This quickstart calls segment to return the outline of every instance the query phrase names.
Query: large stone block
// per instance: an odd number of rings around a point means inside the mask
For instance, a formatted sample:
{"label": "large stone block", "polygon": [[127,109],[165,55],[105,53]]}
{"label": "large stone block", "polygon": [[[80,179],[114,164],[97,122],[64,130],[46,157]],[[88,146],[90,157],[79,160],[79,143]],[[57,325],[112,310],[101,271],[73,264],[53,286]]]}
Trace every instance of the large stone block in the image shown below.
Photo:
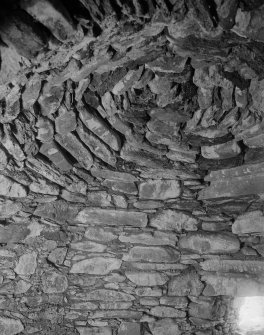
{"label": "large stone block", "polygon": [[33,253],[27,253],[21,256],[14,270],[18,275],[30,275],[34,274],[37,266],[37,253],[35,252],[31,252]]}
{"label": "large stone block", "polygon": [[24,329],[24,327],[21,321],[17,319],[13,319],[1,316],[0,319],[0,329],[2,334],[5,335],[15,335],[21,333]]}
{"label": "large stone block", "polygon": [[42,275],[42,280],[43,292],[49,294],[56,294],[65,292],[68,286],[68,281],[66,276],[55,271],[47,271]]}
{"label": "large stone block", "polygon": [[264,233],[264,216],[262,211],[258,210],[254,211],[239,215],[236,219],[232,226],[232,232],[235,234],[243,234],[260,233]]}
{"label": "large stone block", "polygon": [[109,327],[77,327],[77,329],[80,335],[112,335],[112,329]]}
{"label": "large stone block", "polygon": [[131,271],[129,272],[125,272],[126,277],[131,281],[137,285],[140,286],[154,286],[163,285],[168,281],[168,277],[166,274],[155,272],[141,272]]}
{"label": "large stone block", "polygon": [[209,259],[199,263],[202,269],[206,271],[222,272],[235,273],[233,272],[244,273],[259,274],[264,273],[264,261],[258,260],[244,260],[234,259],[230,260],[218,259]]}
{"label": "large stone block", "polygon": [[202,275],[202,280],[207,284],[203,292],[203,295],[208,296],[216,296],[220,295],[235,296],[264,296],[264,282],[262,277],[258,277],[260,278],[246,276],[243,274],[216,274],[206,273]]}
{"label": "large stone block", "polygon": [[204,287],[196,271],[192,270],[185,270],[179,275],[172,277],[168,284],[168,296],[184,296],[188,295],[199,296],[201,293]]}
{"label": "large stone block", "polygon": [[179,248],[187,250],[201,254],[223,254],[228,253],[226,254],[238,252],[240,248],[240,242],[236,237],[226,233],[213,233],[197,232],[189,233],[185,236],[180,238],[179,243]]}
{"label": "large stone block", "polygon": [[95,258],[91,258],[83,260],[74,264],[73,265],[70,271],[70,273],[83,273],[97,275],[105,275],[114,270],[116,270],[120,268],[122,262],[120,259],[104,257],[93,257]]}
{"label": "large stone block", "polygon": [[149,181],[141,183],[139,186],[139,198],[143,199],[164,200],[170,199],[172,198],[176,198],[180,195],[181,191],[180,185],[179,181],[173,180],[149,180]]}
{"label": "large stone block", "polygon": [[89,208],[85,208],[79,212],[75,220],[78,222],[86,224],[95,225],[120,226],[124,226],[145,227],[147,224],[147,215],[144,213],[132,211],[116,210],[111,209]]}
{"label": "large stone block", "polygon": [[9,178],[3,175],[0,175],[0,195],[3,196],[15,198],[22,198],[27,196],[27,192],[26,188],[22,185],[18,183],[13,181]]}
{"label": "large stone block", "polygon": [[152,247],[141,247],[137,246],[132,248],[131,248],[128,254],[123,256],[123,260],[125,261],[134,262],[139,262],[143,261],[148,262],[154,262],[175,263],[179,260],[180,254],[179,256],[179,252],[172,248]]}
{"label": "large stone block", "polygon": [[150,226],[154,227],[161,230],[172,230],[177,232],[181,232],[183,230],[192,231],[196,231],[197,229],[198,220],[195,218],[182,212],[172,210],[168,209],[170,210],[165,210],[158,212],[150,219]]}
{"label": "large stone block", "polygon": [[121,301],[132,301],[136,299],[133,295],[125,293],[121,291],[112,290],[108,289],[98,289],[87,293],[83,292],[82,297],[84,300],[99,301],[108,301],[112,302]]}
{"label": "large stone block", "polygon": [[174,320],[169,318],[165,318],[154,322],[149,322],[148,324],[152,334],[155,335],[178,335],[182,334],[182,333],[177,322],[177,321]]}

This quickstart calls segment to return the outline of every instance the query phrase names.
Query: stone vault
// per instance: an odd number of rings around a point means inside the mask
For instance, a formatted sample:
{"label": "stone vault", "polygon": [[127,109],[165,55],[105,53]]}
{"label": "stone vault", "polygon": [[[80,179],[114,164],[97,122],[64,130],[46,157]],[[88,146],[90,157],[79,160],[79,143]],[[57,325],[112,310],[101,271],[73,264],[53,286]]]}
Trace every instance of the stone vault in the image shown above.
{"label": "stone vault", "polygon": [[232,304],[234,297],[264,296],[264,132],[264,6],[262,0],[27,0],[1,1],[0,29],[0,332],[4,335],[78,335],[216,335],[239,334],[236,311]]}

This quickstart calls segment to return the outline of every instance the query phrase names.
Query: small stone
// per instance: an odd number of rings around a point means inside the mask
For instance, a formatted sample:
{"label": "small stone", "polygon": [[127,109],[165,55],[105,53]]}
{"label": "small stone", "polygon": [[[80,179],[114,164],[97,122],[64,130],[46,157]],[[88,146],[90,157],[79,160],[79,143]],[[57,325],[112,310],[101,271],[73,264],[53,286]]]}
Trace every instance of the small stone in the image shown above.
{"label": "small stone", "polygon": [[174,308],[165,306],[156,306],[152,308],[151,309],[149,313],[157,317],[164,318],[168,317],[175,318],[184,318],[186,315],[187,314],[183,311],[178,310]]}
{"label": "small stone", "polygon": [[186,308],[188,304],[188,300],[187,297],[168,297],[164,296],[160,298],[160,304],[163,305],[174,306],[176,308]]}
{"label": "small stone", "polygon": [[6,200],[4,201],[0,201],[0,219],[4,219],[12,216],[22,209],[22,204],[17,202],[14,202],[10,200]]}
{"label": "small stone", "polygon": [[177,198],[180,195],[181,191],[180,184],[178,181],[174,180],[149,180],[149,181],[141,183],[139,186],[139,199],[143,199],[164,200],[173,198]]}
{"label": "small stone", "polygon": [[87,201],[91,206],[106,207],[111,207],[111,196],[105,191],[95,191],[91,192],[88,192],[86,196],[87,200]]}
{"label": "small stone", "polygon": [[100,257],[93,257],[95,258],[86,259],[74,264],[71,269],[69,273],[84,273],[96,275],[105,275],[114,270],[116,270],[120,268],[122,261],[119,259],[107,257],[108,258]]}
{"label": "small stone", "polygon": [[17,243],[21,242],[30,234],[30,230],[28,228],[24,226],[23,227],[20,225],[10,224],[6,226],[4,226],[0,225],[0,243]]}
{"label": "small stone", "polygon": [[68,281],[66,276],[61,274],[54,271],[45,271],[42,277],[42,280],[43,292],[49,294],[56,294],[65,292],[68,286]]}
{"label": "small stone", "polygon": [[138,190],[135,184],[136,183],[131,182],[115,181],[109,180],[105,180],[102,184],[102,185],[112,189],[114,191],[115,191],[132,195],[136,195],[138,194]]}
{"label": "small stone", "polygon": [[168,284],[168,296],[184,296],[189,295],[198,296],[200,295],[202,291],[204,286],[200,280],[200,279],[196,271],[192,270],[185,270],[179,275],[172,277]]}
{"label": "small stone", "polygon": [[7,165],[8,159],[6,152],[0,147],[0,171],[5,169],[6,165]]}
{"label": "small stone", "polygon": [[129,322],[122,322],[120,326],[119,327],[117,335],[141,335],[141,325],[139,323]]}
{"label": "small stone", "polygon": [[115,239],[117,239],[118,236],[116,235],[111,231],[106,230],[105,228],[95,227],[88,227],[85,232],[85,236],[87,239],[96,241],[101,242],[109,242]]}
{"label": "small stone", "polygon": [[209,159],[225,159],[233,157],[238,155],[242,152],[239,146],[236,141],[230,141],[225,143],[209,146],[202,146],[201,148],[201,152],[203,157]]}
{"label": "small stone", "polygon": [[50,159],[54,164],[56,166],[63,171],[68,171],[72,169],[72,166],[69,161],[62,152],[58,145],[53,141],[46,143],[44,143],[40,148],[40,153],[41,153]]}
{"label": "small stone", "polygon": [[153,234],[146,233],[132,234],[123,233],[119,236],[119,240],[124,243],[142,244],[149,245],[168,245],[175,246],[176,244],[177,239],[176,235],[172,234],[169,234],[155,231]]}
{"label": "small stone", "polygon": [[95,178],[99,178],[108,179],[114,181],[132,182],[136,182],[138,180],[134,175],[127,173],[109,170],[106,169],[92,168],[90,172]]}
{"label": "small stone", "polygon": [[49,116],[57,111],[61,103],[64,93],[64,89],[62,85],[60,86],[50,86],[47,82],[42,89],[42,93],[38,100],[39,103],[41,108],[42,115],[47,116]]}
{"label": "small stone", "polygon": [[133,84],[139,80],[142,74],[142,72],[144,68],[142,65],[138,70],[131,70],[126,74],[124,78],[123,78],[116,84],[112,90],[113,94],[118,95],[120,95],[126,92]]}
{"label": "small stone", "polygon": [[60,191],[60,188],[55,184],[49,182],[44,179],[40,179],[40,177],[38,180],[33,182],[29,185],[29,189],[33,192],[43,194],[55,195],[59,195]]}
{"label": "small stone", "polygon": [[96,225],[120,226],[124,226],[145,227],[147,224],[147,215],[144,213],[138,212],[107,209],[93,208],[89,208],[87,207],[79,212],[76,218],[76,221],[82,223]]}
{"label": "small stone", "polygon": [[168,278],[166,274],[155,272],[134,272],[130,271],[132,272],[125,272],[126,277],[131,281],[137,285],[140,286],[153,286],[164,285],[168,280]]}
{"label": "small stone", "polygon": [[162,295],[162,290],[159,288],[144,287],[140,287],[135,289],[135,294],[139,296],[157,297],[163,296]]}
{"label": "small stone", "polygon": [[14,198],[22,198],[27,196],[27,192],[25,187],[22,185],[18,183],[13,181],[7,177],[3,175],[0,175],[0,195],[3,196]]}
{"label": "small stone", "polygon": [[197,230],[198,220],[195,218],[182,212],[180,212],[172,210],[163,210],[161,211],[156,213],[150,220],[150,226],[161,230],[170,230],[178,232],[182,232],[182,230],[192,231],[196,231]]}
{"label": "small stone", "polygon": [[122,310],[131,308],[133,304],[132,302],[105,302],[107,303],[101,302],[99,305],[100,309],[111,310]]}
{"label": "small stone", "polygon": [[147,262],[163,262],[172,263],[177,262],[179,258],[179,252],[172,248],[152,247],[141,247],[137,246],[132,248],[131,248],[128,254],[123,256],[123,260],[125,261],[134,262],[146,261]]}
{"label": "small stone", "polygon": [[63,135],[64,136],[58,134],[55,136],[55,140],[66,150],[78,161],[83,168],[89,170],[91,167],[93,163],[93,159],[91,154],[90,153],[78,139],[76,136],[71,133],[67,133],[69,134]]}
{"label": "small stone", "polygon": [[0,316],[0,329],[3,335],[15,335],[21,333],[24,329],[24,327],[20,320],[8,318]]}
{"label": "small stone", "polygon": [[38,99],[41,88],[41,79],[38,73],[35,73],[29,80],[26,84],[26,86],[24,91],[22,94],[23,108],[29,110],[34,104],[37,100]]}
{"label": "small stone", "polygon": [[148,200],[145,200],[141,201],[137,201],[133,203],[133,206],[138,209],[154,209],[163,207],[163,203],[160,201]]}
{"label": "small stone", "polygon": [[77,327],[77,329],[80,335],[112,335],[112,329],[109,327]]}
{"label": "small stone", "polygon": [[22,255],[20,258],[14,270],[17,274],[22,275],[26,275],[26,276],[34,274],[37,266],[37,254],[36,252],[33,252]]}
{"label": "small stone", "polygon": [[142,312],[140,312],[132,310],[112,310],[106,311],[108,310],[102,311],[99,310],[94,312],[89,315],[90,317],[95,319],[97,318],[102,319],[122,319],[137,320],[141,319],[142,315]]}
{"label": "small stone", "polygon": [[69,112],[64,106],[59,108],[59,115],[55,120],[56,132],[62,135],[66,135],[66,134],[75,130],[77,125],[76,120],[76,116],[73,110],[69,110]]}
{"label": "small stone", "polygon": [[182,333],[177,322],[177,321],[174,320],[169,318],[165,318],[154,322],[149,322],[148,324],[152,334],[155,335],[181,335]]}
{"label": "small stone", "polygon": [[262,212],[263,211],[257,210],[255,211],[254,211],[239,215],[236,219],[232,226],[232,230],[233,234],[245,234],[260,233],[264,233],[264,216]]}
{"label": "small stone", "polygon": [[240,243],[238,239],[234,236],[226,233],[208,233],[196,232],[194,233],[190,233],[186,236],[180,238],[179,243],[179,248],[184,249],[201,254],[224,254],[235,253],[239,251],[240,247]]}
{"label": "small stone", "polygon": [[107,246],[105,245],[90,241],[81,241],[83,242],[79,242],[71,243],[70,247],[73,249],[78,250],[92,252],[103,252],[106,250]]}
{"label": "small stone", "polygon": [[52,121],[47,118],[43,117],[39,117],[37,122],[36,125],[38,129],[37,138],[38,139],[42,142],[48,142],[52,141],[54,133],[54,127]]}
{"label": "small stone", "polygon": [[19,143],[15,137],[13,132],[9,124],[5,124],[4,127],[4,135],[2,139],[1,132],[0,130],[0,135],[1,143],[5,148],[9,154],[13,156],[18,162],[24,161],[25,159],[25,155]]}
{"label": "small stone", "polygon": [[121,208],[125,209],[129,206],[128,205],[127,201],[125,197],[126,196],[120,195],[113,194],[112,197],[114,205],[117,208]]}
{"label": "small stone", "polygon": [[53,250],[52,250],[48,257],[48,260],[56,265],[60,265],[63,264],[64,261],[67,253],[67,248],[65,248],[59,247],[61,248],[57,248]]}

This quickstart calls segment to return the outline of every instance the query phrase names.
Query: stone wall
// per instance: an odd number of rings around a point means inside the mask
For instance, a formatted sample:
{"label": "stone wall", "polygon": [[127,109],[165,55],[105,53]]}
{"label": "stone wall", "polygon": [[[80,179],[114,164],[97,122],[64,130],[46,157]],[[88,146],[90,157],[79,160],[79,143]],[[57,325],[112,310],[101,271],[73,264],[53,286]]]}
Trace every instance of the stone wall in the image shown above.
{"label": "stone wall", "polygon": [[3,335],[25,334],[106,335],[212,335],[235,334],[235,311],[231,308],[234,296],[264,295],[264,261],[263,172],[264,166],[263,117],[263,31],[261,1],[127,1],[79,1],[73,6],[67,2],[31,0],[7,3],[0,27],[1,45],[0,98],[0,330]]}

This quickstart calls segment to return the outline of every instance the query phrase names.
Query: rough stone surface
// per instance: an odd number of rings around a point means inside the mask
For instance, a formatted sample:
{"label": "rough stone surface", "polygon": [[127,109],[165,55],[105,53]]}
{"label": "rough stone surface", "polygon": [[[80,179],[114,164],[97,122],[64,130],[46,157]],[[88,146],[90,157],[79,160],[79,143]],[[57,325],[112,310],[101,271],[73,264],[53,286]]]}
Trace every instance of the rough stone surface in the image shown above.
{"label": "rough stone surface", "polygon": [[37,266],[37,253],[33,252],[32,253],[28,253],[23,255],[19,258],[18,264],[16,266],[14,270],[18,275],[26,275],[26,276],[34,274],[35,271]]}
{"label": "rough stone surface", "polygon": [[200,280],[200,279],[197,273],[193,270],[194,271],[186,271],[179,275],[174,277],[169,281],[168,286],[168,295],[171,296],[184,296],[189,295],[198,296],[200,295],[202,291],[204,286]]}
{"label": "rough stone surface", "polygon": [[139,198],[144,199],[164,200],[173,198],[177,198],[180,194],[181,191],[179,182],[174,180],[158,181],[154,180],[156,181],[151,181],[139,184]]}
{"label": "rough stone surface", "polygon": [[116,259],[114,258],[110,258],[96,257],[89,259],[83,260],[74,264],[70,271],[72,273],[84,273],[96,275],[103,275],[107,274],[112,271],[115,270],[119,269],[121,265],[121,260]]}
{"label": "rough stone surface", "polygon": [[263,233],[264,231],[264,216],[262,212],[258,210],[239,215],[232,226],[232,232],[235,234],[242,234],[259,233]]}
{"label": "rough stone surface", "polygon": [[82,223],[94,225],[99,225],[120,226],[120,225],[124,226],[145,227],[147,224],[147,218],[146,214],[138,212],[119,210],[104,209],[92,208],[86,208],[79,212],[76,218],[76,221]]}
{"label": "rough stone surface", "polygon": [[20,320],[3,317],[0,317],[0,328],[3,334],[6,335],[13,335],[18,334],[24,330],[24,327]]}
{"label": "rough stone surface", "polygon": [[132,261],[136,262],[139,261],[154,262],[163,262],[172,263],[176,262],[179,258],[179,252],[172,248],[152,247],[141,247],[137,246],[132,248],[131,248],[128,254],[123,256],[123,260],[128,261]]}
{"label": "rough stone surface", "polygon": [[230,234],[220,233],[200,233],[189,233],[186,237],[182,237],[179,241],[180,248],[203,254],[210,253],[208,254],[234,253],[240,250],[240,244],[238,239]]}
{"label": "rough stone surface", "polygon": [[191,216],[181,212],[170,210],[165,210],[158,212],[150,221],[150,226],[154,227],[161,230],[170,230],[178,232],[181,232],[182,230],[193,231],[197,230],[197,226],[198,222],[196,218],[192,217]]}
{"label": "rough stone surface", "polygon": [[126,272],[125,274],[128,279],[134,283],[139,286],[157,286],[165,284],[168,280],[168,278],[165,274],[152,272]]}

